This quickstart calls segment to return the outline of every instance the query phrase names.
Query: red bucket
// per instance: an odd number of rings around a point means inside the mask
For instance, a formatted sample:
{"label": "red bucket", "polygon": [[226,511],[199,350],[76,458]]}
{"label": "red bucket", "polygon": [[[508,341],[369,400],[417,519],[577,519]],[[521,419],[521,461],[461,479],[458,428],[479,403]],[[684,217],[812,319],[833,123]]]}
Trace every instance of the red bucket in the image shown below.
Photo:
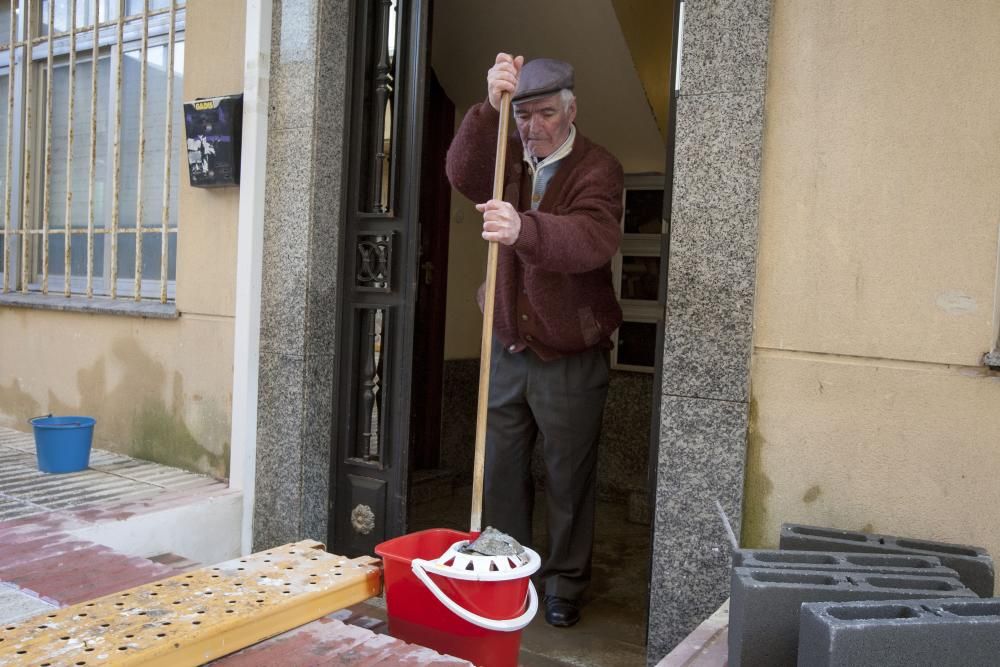
{"label": "red bucket", "polygon": [[384,577],[390,633],[399,639],[467,660],[483,667],[503,667],[517,665],[521,630],[537,612],[537,595],[528,578],[539,566],[538,554],[528,549],[528,564],[510,563],[510,567],[475,570],[456,559],[452,548],[470,539],[471,534],[447,529],[431,529],[399,537],[380,544],[374,550],[383,559]]}

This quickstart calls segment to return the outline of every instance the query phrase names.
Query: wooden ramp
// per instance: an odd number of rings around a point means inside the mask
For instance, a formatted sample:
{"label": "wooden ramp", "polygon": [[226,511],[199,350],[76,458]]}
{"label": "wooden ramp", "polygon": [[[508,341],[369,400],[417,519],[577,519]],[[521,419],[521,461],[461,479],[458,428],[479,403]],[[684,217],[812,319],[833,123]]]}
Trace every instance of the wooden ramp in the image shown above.
{"label": "wooden ramp", "polygon": [[325,552],[319,542],[303,541],[144,585],[34,617],[0,628],[0,665],[31,665],[37,667],[116,665],[171,666],[201,665],[381,593],[381,562],[369,557],[350,559]]}

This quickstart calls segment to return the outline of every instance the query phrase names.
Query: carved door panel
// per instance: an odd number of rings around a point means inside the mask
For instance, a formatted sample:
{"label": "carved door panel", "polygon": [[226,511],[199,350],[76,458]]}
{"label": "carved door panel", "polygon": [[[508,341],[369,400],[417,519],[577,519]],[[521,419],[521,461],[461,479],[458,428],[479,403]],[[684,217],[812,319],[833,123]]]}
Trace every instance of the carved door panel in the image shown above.
{"label": "carved door panel", "polygon": [[354,7],[349,156],[341,262],[337,376],[334,405],[331,535],[329,541],[336,552],[351,555],[372,552],[375,544],[405,531],[412,353],[419,250],[419,184],[427,44],[428,0],[356,0]]}

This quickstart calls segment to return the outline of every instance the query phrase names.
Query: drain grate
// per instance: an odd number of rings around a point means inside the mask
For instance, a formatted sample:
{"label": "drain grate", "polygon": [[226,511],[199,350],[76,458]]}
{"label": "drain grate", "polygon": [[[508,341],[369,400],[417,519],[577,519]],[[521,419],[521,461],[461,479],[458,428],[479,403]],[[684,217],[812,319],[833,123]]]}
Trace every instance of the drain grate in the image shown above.
{"label": "drain grate", "polygon": [[374,596],[381,592],[381,572],[378,560],[368,557],[351,559],[327,553],[319,542],[303,541],[197,570],[0,627],[0,664],[37,667],[115,665],[172,666],[199,665]]}

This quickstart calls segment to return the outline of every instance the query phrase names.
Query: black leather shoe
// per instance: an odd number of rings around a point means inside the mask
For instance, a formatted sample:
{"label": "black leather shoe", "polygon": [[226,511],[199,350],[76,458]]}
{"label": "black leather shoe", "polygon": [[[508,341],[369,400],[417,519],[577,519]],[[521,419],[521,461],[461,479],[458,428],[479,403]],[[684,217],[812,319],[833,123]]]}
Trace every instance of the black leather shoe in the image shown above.
{"label": "black leather shoe", "polygon": [[579,605],[577,601],[567,599],[554,596],[545,596],[545,619],[548,624],[557,627],[569,627],[575,625],[580,619],[580,614]]}

